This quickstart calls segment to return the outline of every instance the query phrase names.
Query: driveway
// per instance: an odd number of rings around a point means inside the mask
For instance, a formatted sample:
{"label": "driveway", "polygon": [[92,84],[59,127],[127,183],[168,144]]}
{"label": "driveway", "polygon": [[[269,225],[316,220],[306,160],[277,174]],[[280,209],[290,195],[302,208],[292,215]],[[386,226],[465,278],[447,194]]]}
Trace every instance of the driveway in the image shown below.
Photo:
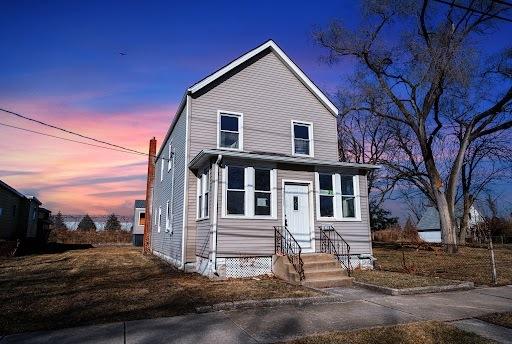
{"label": "driveway", "polygon": [[484,288],[472,290],[431,294],[400,296],[385,296],[372,292],[362,293],[357,298],[357,289],[338,289],[330,291],[344,296],[345,302],[301,306],[283,306],[189,315],[76,328],[45,332],[37,332],[6,336],[0,340],[0,344],[24,343],[29,344],[57,342],[64,343],[188,343],[196,344],[207,343],[265,343],[290,339],[319,332],[338,330],[348,330],[374,326],[391,325],[416,321],[431,320],[454,321],[471,318],[493,312],[512,311],[512,285],[495,288]]}

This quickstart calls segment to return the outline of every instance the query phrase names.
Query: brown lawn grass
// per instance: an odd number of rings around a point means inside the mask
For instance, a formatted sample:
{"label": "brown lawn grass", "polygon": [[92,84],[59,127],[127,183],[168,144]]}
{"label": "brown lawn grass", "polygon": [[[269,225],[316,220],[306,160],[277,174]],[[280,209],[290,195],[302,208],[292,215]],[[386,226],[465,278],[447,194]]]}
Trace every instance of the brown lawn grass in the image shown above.
{"label": "brown lawn grass", "polygon": [[438,277],[422,276],[396,272],[375,270],[354,270],[352,276],[355,277],[356,281],[366,283],[377,285],[390,288],[396,288],[398,289],[431,286],[441,286],[446,285],[457,284],[460,282],[443,279]]}
{"label": "brown lawn grass", "polygon": [[68,244],[111,244],[115,243],[120,244],[129,244],[132,240],[132,233],[130,232],[120,230],[110,231],[86,231],[72,230],[74,231],[66,230],[52,230],[50,233],[49,241],[52,242]]}
{"label": "brown lawn grass", "polygon": [[460,330],[453,326],[440,322],[431,321],[427,322],[422,322],[391,326],[339,332],[332,332],[306,337],[286,343],[301,344],[337,344],[341,343],[352,344],[458,344],[489,344],[494,342],[481,337],[475,334]]}
{"label": "brown lawn grass", "polygon": [[314,291],[297,286],[293,286],[273,278],[227,280],[223,281],[213,281],[196,274],[187,274],[180,272],[156,258],[142,255],[139,248],[120,246],[70,250],[60,253],[35,255],[0,259],[0,333],[4,334],[38,330],[54,329],[81,325],[178,315],[194,311],[195,307],[236,300],[279,298],[284,297],[302,297],[318,295]]}
{"label": "brown lawn grass", "polygon": [[[374,247],[373,253],[377,260],[376,264],[379,270],[410,273],[416,275],[432,277],[438,277],[443,279],[454,280],[471,281],[478,285],[492,285],[492,279],[490,253],[486,248],[460,247],[458,254],[453,255],[449,255],[444,252],[442,247],[434,247],[430,250],[420,249],[415,249],[411,247],[398,248],[378,247]],[[512,250],[507,248],[499,248],[495,250],[495,256],[497,269],[498,285],[512,284]],[[405,268],[403,264],[403,257],[405,257]]]}
{"label": "brown lawn grass", "polygon": [[512,328],[512,312],[505,312],[503,313],[493,313],[478,317],[480,319],[487,322],[497,325],[505,327]]}

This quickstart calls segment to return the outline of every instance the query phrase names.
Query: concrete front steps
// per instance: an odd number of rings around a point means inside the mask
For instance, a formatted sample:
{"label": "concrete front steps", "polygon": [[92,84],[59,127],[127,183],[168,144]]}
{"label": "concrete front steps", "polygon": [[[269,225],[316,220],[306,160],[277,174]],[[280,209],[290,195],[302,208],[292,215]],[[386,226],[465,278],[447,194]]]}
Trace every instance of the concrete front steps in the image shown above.
{"label": "concrete front steps", "polygon": [[308,287],[321,288],[351,286],[353,278],[349,277],[347,271],[343,269],[340,264],[333,255],[322,253],[307,253],[301,255],[304,269],[305,279],[301,282],[299,275],[289,260],[287,256],[280,256],[274,255],[272,261],[272,272],[278,277],[288,282],[295,284],[301,284]]}

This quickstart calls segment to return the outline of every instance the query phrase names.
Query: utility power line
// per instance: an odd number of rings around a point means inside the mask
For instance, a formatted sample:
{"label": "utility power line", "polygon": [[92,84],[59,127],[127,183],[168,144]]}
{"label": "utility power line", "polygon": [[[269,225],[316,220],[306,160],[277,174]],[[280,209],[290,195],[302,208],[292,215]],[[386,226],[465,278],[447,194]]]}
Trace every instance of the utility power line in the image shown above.
{"label": "utility power line", "polygon": [[[41,125],[55,129],[69,134],[74,135],[96,142],[113,147],[113,148],[106,147],[85,142],[65,138],[24,128],[12,126],[13,125],[1,124],[4,126],[26,131],[55,138],[83,144],[96,147],[102,148],[139,155],[150,156],[150,154],[142,152],[129,148],[118,145],[105,141],[101,140],[82,134],[47,123],[30,117],[16,112],[0,108],[0,110],[8,114],[30,121],[37,123]],[[163,160],[169,160],[166,158],[162,157]],[[156,158],[158,156],[153,156]]]}
{"label": "utility power line", "polygon": [[71,139],[45,133],[29,129],[19,127],[3,123],[0,122],[1,127],[2,126],[7,127],[24,131],[37,134],[46,136],[54,138],[68,141],[81,144],[111,150],[126,153],[138,155],[148,155],[148,154],[132,152],[125,150],[102,146],[94,144],[76,140]]}
{"label": "utility power line", "polygon": [[74,135],[90,140],[107,145],[120,149],[144,155],[149,155],[146,153],[142,152],[121,146],[114,144],[88,136],[69,130],[50,124],[44,122],[12,111],[1,108],[0,107],[0,111],[16,116],[20,118],[40,124],[48,127]]}
{"label": "utility power line", "polygon": [[[505,17],[493,14],[488,13],[469,7],[455,3],[455,1],[451,2],[446,1],[442,0],[433,0],[433,1],[447,5],[455,7],[484,15],[494,18],[503,20],[512,23],[512,19]],[[511,4],[501,1],[494,0],[493,2],[504,4],[510,6],[511,6]]]}

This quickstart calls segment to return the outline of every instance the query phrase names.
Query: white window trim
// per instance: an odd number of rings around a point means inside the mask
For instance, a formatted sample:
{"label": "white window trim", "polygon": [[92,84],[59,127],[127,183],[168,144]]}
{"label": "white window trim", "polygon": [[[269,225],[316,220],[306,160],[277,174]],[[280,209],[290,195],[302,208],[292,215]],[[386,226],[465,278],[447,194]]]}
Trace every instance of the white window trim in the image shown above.
{"label": "white window trim", "polygon": [[[254,203],[255,187],[255,167],[248,167],[233,165],[229,165],[222,168],[222,209],[221,216],[222,218],[245,219],[249,220],[252,219],[277,219],[277,170],[274,168],[267,168],[272,172],[270,173],[271,191],[271,215],[255,215]],[[229,166],[234,167],[239,167],[244,168],[244,187],[245,195],[244,200],[245,204],[244,215],[232,215],[227,214],[227,184],[228,174],[227,169]],[[266,167],[261,167],[261,169],[266,169]]]}
{"label": "white window trim", "polygon": [[158,233],[162,232],[161,231],[161,207],[159,207],[158,211],[157,228]]}
{"label": "white window trim", "polygon": [[[316,217],[317,221],[324,221],[361,222],[361,206],[359,184],[359,175],[352,175],[355,201],[355,217],[343,217],[341,187],[341,178],[342,174],[336,173],[331,173],[315,172],[315,188],[316,198],[315,196],[316,204]],[[333,201],[334,213],[334,217],[320,217],[320,195],[319,174],[333,174],[333,182],[334,196]],[[346,177],[350,175],[342,175]]]}
{"label": "white window trim", "polygon": [[138,217],[138,226],[143,226],[141,223],[141,216],[143,213],[145,217],[145,211],[140,211]]}
{"label": "white window trim", "polygon": [[[294,156],[309,157],[314,157],[314,150],[313,123],[304,121],[291,120],[291,132],[292,152],[293,157]],[[295,153],[295,145],[294,126],[295,124],[308,126],[309,142],[309,150],[310,154],[309,155],[305,154],[301,154]]]}
{"label": "white window trim", "polygon": [[[204,220],[209,218],[210,212],[208,208],[208,216],[200,216],[205,213],[206,208],[209,207],[210,199],[210,187],[209,178],[210,170],[205,170],[200,176],[196,178],[196,211],[196,221]],[[205,196],[208,192],[208,204],[206,204]],[[199,196],[201,196],[201,204],[199,204]],[[202,195],[201,193],[202,190]]]}
{"label": "white window trim", "polygon": [[[237,151],[243,151],[244,133],[243,117],[243,113],[230,111],[218,110],[217,113],[217,148],[219,149]],[[225,115],[239,118],[238,125],[239,133],[239,148],[221,147],[220,143],[221,135],[220,136],[221,130],[221,114]]]}

